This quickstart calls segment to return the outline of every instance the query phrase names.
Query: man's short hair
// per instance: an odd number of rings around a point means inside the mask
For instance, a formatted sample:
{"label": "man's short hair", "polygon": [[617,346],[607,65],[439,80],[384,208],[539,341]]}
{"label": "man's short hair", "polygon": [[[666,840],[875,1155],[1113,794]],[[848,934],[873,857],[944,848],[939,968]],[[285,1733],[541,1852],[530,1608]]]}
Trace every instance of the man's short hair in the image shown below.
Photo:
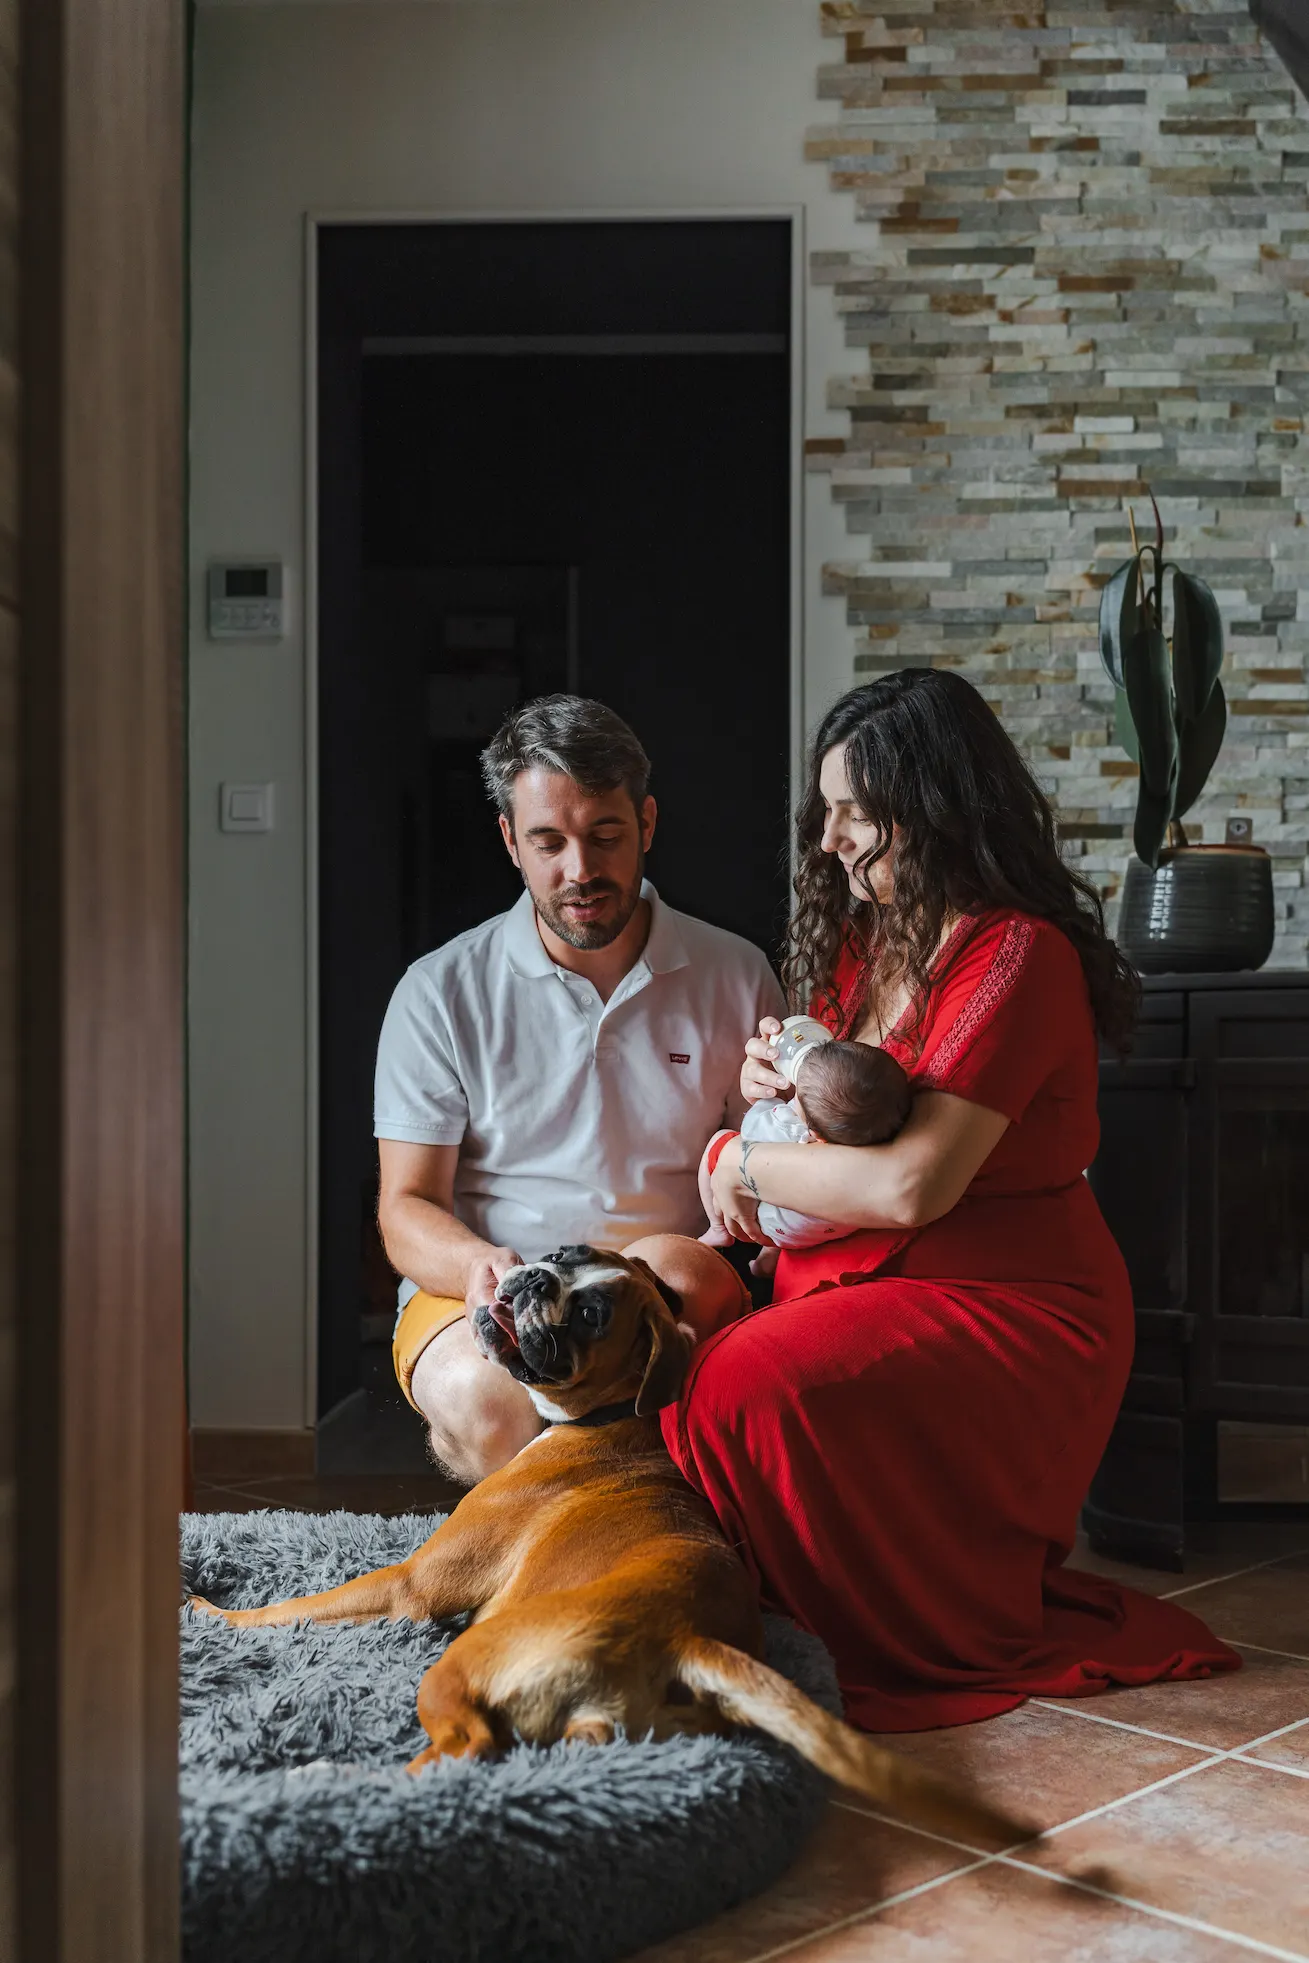
{"label": "man's short hair", "polygon": [[500,814],[512,822],[514,782],[521,772],[541,768],[571,777],[588,795],[596,796],[623,786],[639,814],[648,791],[651,764],[634,732],[617,714],[599,701],[574,695],[556,694],[537,698],[513,710],[481,756],[483,783]]}

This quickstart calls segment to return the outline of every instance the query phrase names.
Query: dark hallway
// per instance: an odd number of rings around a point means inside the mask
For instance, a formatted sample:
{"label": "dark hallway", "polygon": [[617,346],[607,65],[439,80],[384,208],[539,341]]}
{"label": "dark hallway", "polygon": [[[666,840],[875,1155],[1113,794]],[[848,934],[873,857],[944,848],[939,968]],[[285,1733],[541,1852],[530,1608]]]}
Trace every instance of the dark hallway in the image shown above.
{"label": "dark hallway", "polygon": [[320,732],[322,1029],[320,1411],[328,1412],[360,1384],[361,1335],[380,1338],[393,1293],[370,1222],[375,1160],[370,1121],[374,1045],[389,993],[410,960],[511,903],[520,889],[477,779],[477,754],[513,702],[564,687],[601,697],[632,723],[653,759],[661,822],[648,871],[667,901],[774,949],[785,912],[790,693],[791,238],[784,221],[329,229],[322,235],[320,440],[321,582]]}

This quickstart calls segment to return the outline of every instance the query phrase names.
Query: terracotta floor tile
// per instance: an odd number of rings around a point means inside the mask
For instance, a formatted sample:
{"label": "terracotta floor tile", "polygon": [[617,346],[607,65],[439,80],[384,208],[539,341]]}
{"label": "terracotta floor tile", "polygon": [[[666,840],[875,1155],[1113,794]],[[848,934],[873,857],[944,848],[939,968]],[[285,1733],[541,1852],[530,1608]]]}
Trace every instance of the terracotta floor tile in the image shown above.
{"label": "terracotta floor tile", "polygon": [[862,1816],[834,1803],[791,1870],[766,1893],[696,1929],[643,1952],[631,1963],[743,1963],[823,1928],[867,1906],[967,1863],[970,1857],[916,1835]]}
{"label": "terracotta floor tile", "polygon": [[1093,1555],[1081,1534],[1067,1564],[1115,1580],[1152,1596],[1168,1595],[1278,1557],[1309,1551],[1309,1522],[1223,1522],[1200,1524],[1189,1530],[1185,1571],[1180,1572],[1143,1568]]}
{"label": "terracotta floor tile", "polygon": [[1252,1644],[1309,1658],[1309,1555],[1300,1555],[1225,1581],[1219,1581],[1194,1590],[1181,1598],[1186,1607],[1204,1620],[1220,1638],[1234,1644]]}
{"label": "terracotta floor tile", "polygon": [[1218,1493],[1224,1501],[1304,1504],[1309,1501],[1309,1426],[1249,1426],[1221,1423],[1218,1427]]}
{"label": "terracotta floor tile", "polygon": [[1256,1747],[1248,1756],[1262,1763],[1289,1767],[1293,1770],[1309,1774],[1309,1721],[1295,1729]]}
{"label": "terracotta floor tile", "polygon": [[1309,1664],[1254,1650],[1245,1651],[1242,1671],[1187,1683],[1167,1683],[1113,1691],[1086,1699],[1041,1699],[1042,1705],[1086,1718],[1112,1720],[1163,1733],[1204,1748],[1234,1749],[1300,1718],[1309,1719]]}
{"label": "terracotta floor tile", "polygon": [[1127,1907],[998,1863],[966,1874],[789,1952],[785,1963],[1240,1963],[1245,1952],[1218,1936],[1182,1928]]}
{"label": "terracotta floor tile", "polygon": [[940,1731],[885,1737],[879,1742],[957,1781],[968,1790],[1045,1828],[1070,1819],[1202,1760],[1204,1752],[1108,1726],[1086,1723],[1034,1703],[985,1722]]}
{"label": "terracotta floor tile", "polygon": [[1304,1951],[1309,1933],[1309,1779],[1231,1758],[1127,1802],[1055,1836],[1023,1860],[1073,1873],[1097,1872],[1102,1886],[1130,1899],[1190,1916],[1209,1925],[1295,1952]]}

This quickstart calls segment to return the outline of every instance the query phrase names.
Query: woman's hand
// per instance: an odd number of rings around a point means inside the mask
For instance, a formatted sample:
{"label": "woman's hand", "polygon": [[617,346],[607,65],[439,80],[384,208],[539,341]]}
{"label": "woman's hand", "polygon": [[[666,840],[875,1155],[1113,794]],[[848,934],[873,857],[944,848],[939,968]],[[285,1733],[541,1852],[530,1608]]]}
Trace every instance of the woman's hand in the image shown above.
{"label": "woman's hand", "polygon": [[748,1104],[773,1098],[790,1096],[792,1087],[774,1067],[774,1045],[783,1028],[779,1020],[766,1016],[760,1023],[758,1036],[748,1040],[740,1080],[741,1092]]}
{"label": "woman's hand", "polygon": [[719,1155],[711,1182],[714,1201],[723,1216],[724,1224],[735,1240],[758,1245],[763,1239],[757,1219],[757,1201],[740,1183],[740,1166],[742,1151],[742,1141],[739,1135],[728,1141]]}

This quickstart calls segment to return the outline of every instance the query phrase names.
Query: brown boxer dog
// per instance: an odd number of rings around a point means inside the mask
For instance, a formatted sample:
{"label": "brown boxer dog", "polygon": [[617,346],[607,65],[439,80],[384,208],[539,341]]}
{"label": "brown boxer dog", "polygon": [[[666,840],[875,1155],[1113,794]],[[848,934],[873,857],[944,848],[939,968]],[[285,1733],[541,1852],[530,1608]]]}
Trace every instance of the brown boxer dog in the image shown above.
{"label": "brown boxer dog", "polygon": [[240,1626],[394,1618],[445,1620],[471,1612],[473,1619],[419,1683],[418,1715],[431,1741],[409,1770],[446,1756],[485,1757],[504,1752],[517,1738],[542,1747],[561,1740],[608,1743],[620,1726],[632,1739],[755,1727],[785,1742],[837,1782],[908,1822],[951,1837],[1010,1845],[1035,1838],[1034,1829],[992,1811],[835,1719],[762,1661],[763,1631],[753,1586],[710,1509],[673,1467],[655,1413],[679,1394],[692,1342],[677,1320],[680,1301],[644,1262],[577,1245],[507,1274],[494,1301],[474,1314],[477,1345],[525,1386],[550,1427],[503,1468],[473,1489],[432,1537],[408,1559],[325,1592],[254,1610],[222,1611],[195,1597],[191,1605]]}

